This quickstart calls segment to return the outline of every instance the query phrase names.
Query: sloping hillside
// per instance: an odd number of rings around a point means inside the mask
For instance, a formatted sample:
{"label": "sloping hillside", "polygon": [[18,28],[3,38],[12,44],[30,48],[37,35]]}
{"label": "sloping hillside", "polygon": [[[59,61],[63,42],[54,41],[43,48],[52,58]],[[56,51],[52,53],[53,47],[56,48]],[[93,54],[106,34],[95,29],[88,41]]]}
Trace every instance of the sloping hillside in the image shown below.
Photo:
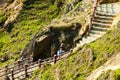
{"label": "sloping hillside", "polygon": [[[44,65],[44,67],[39,70],[37,70],[36,69],[35,74],[32,79],[32,80],[37,79],[46,80],[50,79],[48,80],[85,80],[91,73],[93,71],[99,67],[99,66],[103,65],[106,61],[110,60],[116,55],[120,52],[120,28],[114,28],[114,29],[108,32],[101,38],[96,41],[91,43],[92,44],[85,45],[82,47],[77,51],[68,56],[64,59],[58,62],[57,64],[53,65],[48,64]],[[105,78],[101,79],[104,80],[104,79]],[[113,64],[116,65],[118,64]],[[119,58],[118,56],[117,58]],[[40,75],[37,75],[38,74]]]}
{"label": "sloping hillside", "polygon": [[[54,18],[58,16],[59,16],[60,12],[61,12],[60,7],[59,7],[55,4],[52,3],[51,0],[45,0],[47,1],[39,0],[34,0],[36,1],[30,0],[25,0],[21,3],[23,3],[23,6],[21,11],[17,13],[17,18],[10,23],[8,24],[10,25],[6,26],[8,28],[6,28],[8,32],[4,33],[6,32],[0,32],[0,55],[1,59],[0,61],[4,61],[3,62],[9,59],[15,59],[15,57],[18,57],[21,51],[24,47],[29,41],[36,32],[41,32],[44,26],[48,23]],[[9,10],[7,14],[1,13],[0,14],[0,20],[3,20],[2,24],[7,18],[7,16],[8,18],[10,14],[8,13],[10,12]],[[18,0],[14,0],[16,1]],[[12,9],[14,9],[13,7]],[[16,4],[17,6],[17,3]],[[14,56],[15,55],[17,56]]]}
{"label": "sloping hillside", "polygon": [[[63,1],[64,0],[44,0],[46,1],[40,0],[14,0],[14,2],[9,4],[7,7],[7,5],[3,6],[0,10],[0,30],[0,63],[2,63],[2,64],[8,60],[12,60],[9,63],[12,61],[16,61],[19,57],[22,51],[25,47],[28,42],[29,44],[29,42],[36,33],[41,33],[45,27],[47,27],[51,26],[50,24],[54,25],[55,22],[55,26],[61,25],[61,22],[58,24],[56,21],[63,15],[64,15],[60,21],[62,21],[61,20],[65,22],[65,26],[67,24],[68,28],[70,25],[67,23],[72,22],[81,21],[81,23],[85,23],[85,19],[83,13],[82,14],[80,13],[73,14],[75,10],[76,11],[80,11],[84,12],[84,7],[88,9],[90,5],[91,7],[91,3],[90,3],[86,5],[82,3],[81,5],[81,1],[71,0],[72,1],[67,0]],[[77,16],[75,15],[80,16],[82,15],[82,18],[80,19],[74,16]],[[79,6],[82,5],[82,6],[80,9]],[[59,26],[63,28],[65,27],[61,26]],[[68,16],[68,20],[66,20],[67,18]],[[72,21],[71,19],[70,17],[72,17]],[[87,9],[86,10],[87,12]],[[88,12],[89,14],[89,11]],[[87,17],[88,19],[88,16]],[[5,32],[2,32],[3,31]]]}

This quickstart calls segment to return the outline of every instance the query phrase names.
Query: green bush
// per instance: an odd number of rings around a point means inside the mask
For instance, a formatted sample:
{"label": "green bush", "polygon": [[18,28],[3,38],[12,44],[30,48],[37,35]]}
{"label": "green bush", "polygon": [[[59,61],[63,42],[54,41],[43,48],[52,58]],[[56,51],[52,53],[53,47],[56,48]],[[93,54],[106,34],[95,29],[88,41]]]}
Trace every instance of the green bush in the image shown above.
{"label": "green bush", "polygon": [[120,80],[120,69],[119,69],[115,71],[115,76],[114,74],[115,80]]}

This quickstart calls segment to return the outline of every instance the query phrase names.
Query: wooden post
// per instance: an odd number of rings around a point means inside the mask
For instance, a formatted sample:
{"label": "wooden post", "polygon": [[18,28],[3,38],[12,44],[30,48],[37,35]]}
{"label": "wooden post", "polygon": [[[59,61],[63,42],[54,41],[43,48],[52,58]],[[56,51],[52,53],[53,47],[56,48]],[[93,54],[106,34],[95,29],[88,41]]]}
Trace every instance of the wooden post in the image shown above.
{"label": "wooden post", "polygon": [[11,72],[11,76],[12,78],[10,79],[14,80],[14,70],[12,68]]}
{"label": "wooden post", "polygon": [[90,32],[92,25],[92,16],[90,16],[89,28],[89,32]]}
{"label": "wooden post", "polygon": [[94,19],[96,11],[96,8],[98,7],[94,6],[93,14],[92,15],[93,20]]}
{"label": "wooden post", "polygon": [[30,55],[30,62],[32,65],[33,59],[33,55]]}
{"label": "wooden post", "polygon": [[96,12],[98,1],[99,0],[95,0],[94,3],[94,7],[92,19],[93,17],[93,20]]}
{"label": "wooden post", "polygon": [[54,64],[56,64],[57,60],[57,55],[54,55]]}
{"label": "wooden post", "polygon": [[39,68],[41,68],[42,62],[42,60],[40,59],[38,60]]}
{"label": "wooden post", "polygon": [[18,60],[18,69],[20,69],[20,64],[21,64],[20,60]]}
{"label": "wooden post", "polygon": [[28,75],[27,70],[28,65],[25,63],[24,68],[25,73],[25,77],[26,79]]}
{"label": "wooden post", "polygon": [[5,76],[7,76],[8,68],[7,64],[5,67]]}

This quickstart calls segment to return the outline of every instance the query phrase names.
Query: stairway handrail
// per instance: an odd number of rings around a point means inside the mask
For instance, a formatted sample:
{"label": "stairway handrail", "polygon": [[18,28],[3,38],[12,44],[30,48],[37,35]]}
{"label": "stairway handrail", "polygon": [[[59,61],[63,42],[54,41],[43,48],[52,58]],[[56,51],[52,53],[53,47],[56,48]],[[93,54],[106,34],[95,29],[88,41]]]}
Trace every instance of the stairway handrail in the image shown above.
{"label": "stairway handrail", "polygon": [[[15,65],[11,65],[7,67],[7,71],[8,69],[7,73],[10,78],[12,75],[12,74],[15,75],[19,74],[20,72],[24,71],[24,65],[20,64],[19,68],[18,65],[15,61]],[[55,56],[52,56],[52,57],[45,59],[40,60],[42,61],[41,64],[42,65],[47,62],[49,63],[53,63],[51,62],[56,63],[55,60]],[[39,61],[35,61],[37,62],[30,62],[30,64],[26,64],[28,65],[28,70],[29,70],[38,66],[39,66]],[[57,62],[58,60],[59,62],[60,58],[61,60],[64,55],[69,53],[70,51],[66,52],[65,52],[57,58],[56,59]],[[0,77],[5,77],[6,75],[4,72],[5,72],[5,68],[4,68],[0,71],[3,72],[2,74],[1,72]],[[17,76],[14,76],[14,80],[15,79],[23,75],[24,75],[24,73]],[[11,74],[11,70],[15,71]],[[28,60],[28,58],[25,59]],[[29,71],[32,72],[34,71]],[[57,57],[57,56],[56,55],[56,57]],[[24,62],[24,64],[25,64],[25,63]],[[29,62],[28,62],[28,63],[29,63]]]}
{"label": "stairway handrail", "polygon": [[93,12],[90,16],[90,20],[89,27],[89,33],[92,27],[92,20],[94,19],[97,7],[99,0],[94,0]]}

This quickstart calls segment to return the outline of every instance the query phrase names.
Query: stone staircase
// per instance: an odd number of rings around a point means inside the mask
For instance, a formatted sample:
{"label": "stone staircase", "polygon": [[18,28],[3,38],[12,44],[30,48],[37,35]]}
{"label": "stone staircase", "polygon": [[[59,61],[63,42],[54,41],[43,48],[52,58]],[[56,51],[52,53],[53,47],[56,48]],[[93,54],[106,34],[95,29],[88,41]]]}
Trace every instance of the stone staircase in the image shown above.
{"label": "stone staircase", "polygon": [[[103,5],[99,5],[99,7],[97,7],[96,13],[94,19],[92,21],[92,27],[90,32],[88,36],[83,36],[82,40],[78,41],[80,42],[78,43],[76,48],[74,49],[76,50],[81,46],[88,43],[92,42],[97,39],[104,35],[108,30],[110,30],[113,20],[113,19],[115,16],[116,15],[110,12],[106,12],[105,10],[101,10],[101,8],[99,8]],[[108,10],[107,8],[106,10]]]}

